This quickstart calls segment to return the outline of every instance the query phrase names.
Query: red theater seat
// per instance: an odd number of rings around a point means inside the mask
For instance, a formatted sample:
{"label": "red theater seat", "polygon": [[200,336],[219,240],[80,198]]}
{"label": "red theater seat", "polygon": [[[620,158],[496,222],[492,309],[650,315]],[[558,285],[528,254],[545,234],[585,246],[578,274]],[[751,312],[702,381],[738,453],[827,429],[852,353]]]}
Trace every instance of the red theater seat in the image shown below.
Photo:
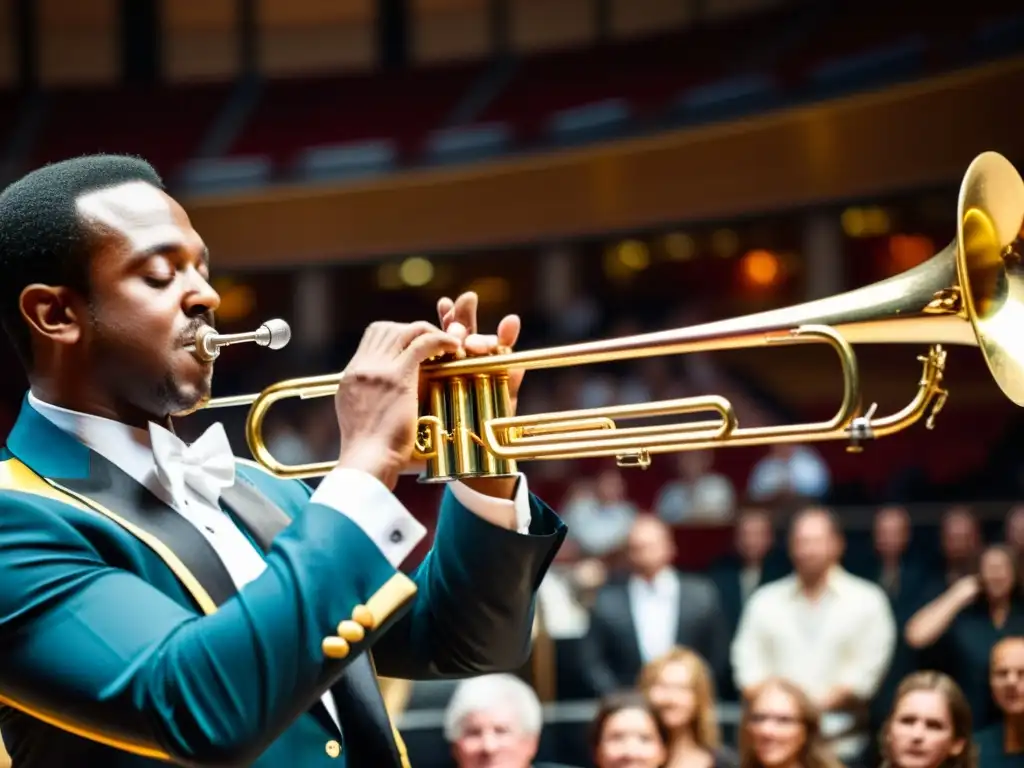
{"label": "red theater seat", "polygon": [[51,92],[45,121],[32,153],[32,164],[37,165],[87,153],[104,152],[137,154],[152,162],[161,173],[168,176],[176,172],[194,153],[228,95],[230,85],[203,85],[158,88],[65,89]]}

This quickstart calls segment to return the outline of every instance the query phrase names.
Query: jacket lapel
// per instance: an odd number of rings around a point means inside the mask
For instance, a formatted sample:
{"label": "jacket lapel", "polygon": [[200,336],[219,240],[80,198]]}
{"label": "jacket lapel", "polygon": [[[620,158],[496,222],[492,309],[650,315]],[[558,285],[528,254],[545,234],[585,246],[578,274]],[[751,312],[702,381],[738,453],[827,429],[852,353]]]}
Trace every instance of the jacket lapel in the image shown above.
{"label": "jacket lapel", "polygon": [[183,563],[204,587],[218,607],[237,593],[234,583],[221,558],[205,538],[189,521],[110,461],[96,453],[90,451],[90,472],[87,478],[51,478],[56,483],[111,510],[140,530],[144,531],[165,544]]}
{"label": "jacket lapel", "polygon": [[[345,724],[344,740],[350,764],[382,766],[397,766],[403,764],[396,739],[392,737],[392,724],[382,696],[370,654],[363,654],[352,662],[338,681],[331,689],[340,722]],[[275,538],[292,521],[283,511],[262,493],[239,470],[234,485],[222,491],[222,500],[265,554],[269,552]],[[318,702],[310,712],[325,729],[336,734],[338,730],[322,702]]]}
{"label": "jacket lapel", "polygon": [[[289,517],[248,481],[241,472],[236,472],[236,479],[234,485],[223,490],[221,497],[222,503],[265,555],[269,553],[275,538],[291,522]],[[329,733],[337,737],[342,735],[322,701],[318,701],[309,712]]]}

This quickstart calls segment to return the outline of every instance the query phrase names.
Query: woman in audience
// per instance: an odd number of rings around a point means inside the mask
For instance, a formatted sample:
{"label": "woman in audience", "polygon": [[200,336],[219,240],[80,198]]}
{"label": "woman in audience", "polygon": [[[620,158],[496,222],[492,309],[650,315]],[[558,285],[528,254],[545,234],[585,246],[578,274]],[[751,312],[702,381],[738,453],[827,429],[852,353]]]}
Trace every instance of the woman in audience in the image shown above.
{"label": "woman in audience", "polygon": [[933,671],[922,671],[907,676],[900,684],[895,695],[893,708],[883,727],[880,737],[880,744],[883,757],[882,768],[977,768],[976,749],[972,739],[972,717],[969,705],[959,686],[947,675]]}
{"label": "woman in audience", "polygon": [[691,649],[679,647],[648,663],[641,671],[639,685],[641,692],[646,695],[659,714],[670,734],[668,768],[733,768],[739,763],[735,755],[721,747],[720,731],[715,708],[716,698],[713,681],[704,660]]}
{"label": "woman in audience", "polygon": [[665,768],[668,754],[667,747],[669,739],[668,732],[657,712],[641,693],[627,692],[606,696],[602,701],[593,724],[591,747],[595,768]]}
{"label": "woman in audience", "polygon": [[1019,597],[1015,557],[1007,547],[990,545],[981,555],[978,575],[964,577],[955,582],[940,596],[922,608],[910,618],[905,629],[906,642],[913,648],[922,649],[934,646],[934,662],[928,665],[938,667],[955,679],[964,692],[971,707],[976,727],[983,727],[995,719],[989,688],[988,671],[991,650],[1000,639],[1014,635],[1024,635],[1024,606]]}
{"label": "woman in audience", "polygon": [[740,725],[739,744],[740,768],[843,768],[841,762],[835,757],[820,732],[820,715],[806,694],[799,688],[786,680],[771,678],[758,686],[751,692],[743,711]]}

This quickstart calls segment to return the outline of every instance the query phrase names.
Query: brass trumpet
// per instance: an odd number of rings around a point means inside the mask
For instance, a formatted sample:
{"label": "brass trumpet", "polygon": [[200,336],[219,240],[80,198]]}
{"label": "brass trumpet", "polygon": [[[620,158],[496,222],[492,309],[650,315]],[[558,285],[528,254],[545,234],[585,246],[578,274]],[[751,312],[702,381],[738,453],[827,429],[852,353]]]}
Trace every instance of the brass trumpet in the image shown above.
{"label": "brass trumpet", "polygon": [[[957,235],[950,245],[919,266],[876,284],[821,300],[692,327],[550,348],[427,363],[420,369],[429,393],[421,407],[414,458],[426,464],[423,482],[445,482],[461,478],[511,475],[519,461],[614,456],[621,466],[648,467],[654,454],[709,448],[845,439],[849,450],[860,450],[865,441],[896,433],[925,418],[929,429],[948,396],[943,384],[946,356],[942,344],[979,346],[996,383],[1013,402],[1024,406],[1024,267],[1024,182],[1012,164],[998,153],[985,152],[972,161],[959,187]],[[697,352],[810,343],[826,344],[836,352],[842,368],[844,392],[841,405],[831,421],[742,429],[730,401],[715,395],[591,409],[527,415],[509,415],[508,375],[511,370],[551,368]],[[873,405],[864,413],[854,344],[928,344],[915,396],[902,410],[881,417]],[[255,460],[280,477],[311,477],[328,473],[333,462],[285,466],[271,455],[262,436],[262,423],[273,404],[283,399],[333,396],[343,374],[333,374],[280,381],[257,394],[213,399],[205,407],[250,406],[245,433]],[[619,421],[708,412],[714,418],[693,422],[625,427]],[[214,349],[219,343],[216,334],[203,342]]]}

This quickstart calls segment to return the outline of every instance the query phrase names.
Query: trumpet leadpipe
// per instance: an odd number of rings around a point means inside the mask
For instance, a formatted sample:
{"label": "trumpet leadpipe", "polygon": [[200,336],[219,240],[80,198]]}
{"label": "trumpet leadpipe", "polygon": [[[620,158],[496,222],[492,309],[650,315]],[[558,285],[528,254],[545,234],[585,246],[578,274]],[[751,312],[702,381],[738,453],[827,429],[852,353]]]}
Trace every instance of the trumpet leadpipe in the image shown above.
{"label": "trumpet leadpipe", "polygon": [[290,326],[282,319],[272,319],[267,321],[254,331],[234,334],[219,334],[212,327],[204,326],[196,335],[195,342],[187,347],[196,357],[205,362],[213,361],[219,356],[221,348],[230,345],[251,342],[274,350],[281,349],[289,343],[291,336]]}

